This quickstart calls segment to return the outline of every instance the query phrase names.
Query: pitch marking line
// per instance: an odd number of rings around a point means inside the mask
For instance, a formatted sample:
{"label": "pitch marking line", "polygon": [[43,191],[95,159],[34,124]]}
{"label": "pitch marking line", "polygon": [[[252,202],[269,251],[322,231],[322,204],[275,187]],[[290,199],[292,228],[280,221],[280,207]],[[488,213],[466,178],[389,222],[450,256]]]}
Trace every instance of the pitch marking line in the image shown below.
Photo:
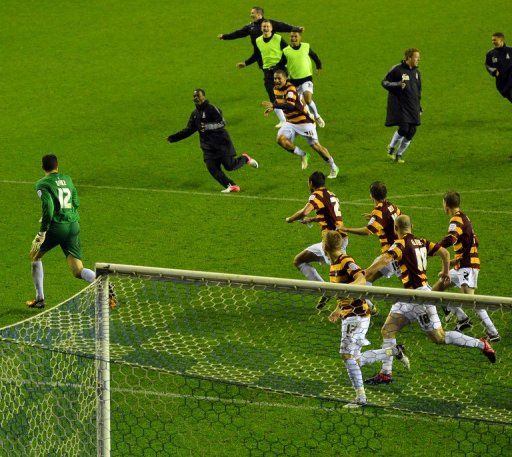
{"label": "pitch marking line", "polygon": [[[79,188],[85,188],[105,190],[132,191],[148,193],[163,193],[226,198],[225,194],[219,193],[190,191],[171,189],[162,189],[118,186],[110,186],[92,185],[76,183]],[[304,203],[307,198],[300,199],[294,198],[234,194],[229,198],[237,198],[259,200],[264,201],[297,202]],[[371,203],[370,198],[366,199],[360,199],[348,201],[339,200],[344,205],[370,207]],[[498,214],[512,215],[512,211],[496,210],[487,210],[471,209],[471,213]],[[471,193],[496,192],[507,192],[512,190],[512,189],[483,189],[479,190],[460,191],[464,194]],[[438,207],[399,205],[404,208],[434,211],[442,211],[441,205]],[[0,184],[34,185],[34,182],[29,181],[0,180]],[[445,195],[442,193],[429,193],[427,194],[416,194],[397,196],[391,198],[409,198],[423,196]]]}

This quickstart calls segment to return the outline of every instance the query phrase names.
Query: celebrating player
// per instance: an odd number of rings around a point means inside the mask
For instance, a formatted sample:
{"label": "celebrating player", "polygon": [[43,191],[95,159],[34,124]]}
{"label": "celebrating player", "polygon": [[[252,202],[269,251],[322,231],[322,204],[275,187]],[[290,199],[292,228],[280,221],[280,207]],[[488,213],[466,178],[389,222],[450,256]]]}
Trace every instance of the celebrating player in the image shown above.
{"label": "celebrating player", "polygon": [[188,137],[199,130],[200,146],[203,151],[204,161],[209,172],[214,179],[221,184],[224,188],[221,192],[227,193],[232,192],[240,192],[240,187],[222,171],[221,166],[230,171],[238,169],[247,164],[257,169],[259,164],[246,153],[236,157],[236,152],[228,133],[225,129],[225,122],[221,110],[209,103],[205,96],[205,91],[202,89],[196,89],[193,93],[193,100],[196,108],[190,116],[187,126],[182,130],[168,137],[169,143],[177,142]]}
{"label": "celebrating player", "polygon": [[318,74],[322,67],[321,62],[317,54],[313,51],[308,43],[302,42],[302,37],[301,32],[290,32],[290,46],[283,49],[284,57],[290,80],[290,81],[297,89],[298,94],[302,97],[313,115],[318,126],[322,128],[325,127],[325,122],[320,115],[313,99],[312,59],[315,63]]}
{"label": "celebrating player", "polygon": [[[308,184],[311,194],[307,203],[305,206],[286,219],[286,222],[291,223],[298,221],[304,224],[308,224],[316,222],[320,225],[321,234],[330,230],[339,231],[343,226],[343,220],[339,201],[335,194],[325,187],[325,176],[322,172],[316,171],[308,178]],[[315,262],[322,264],[330,264],[330,260],[323,250],[322,241],[310,246],[298,254],[294,259],[294,265],[308,280],[317,281],[323,281],[322,277],[310,263]],[[345,251],[349,238],[343,235],[341,249]],[[313,211],[317,212],[315,217],[307,217]]]}
{"label": "celebrating player", "polygon": [[[366,405],[366,396],[360,367],[367,364],[386,360],[390,357],[395,357],[403,363],[409,369],[410,365],[409,360],[404,353],[403,346],[398,345],[384,349],[371,350],[361,353],[362,347],[369,344],[366,335],[370,322],[370,308],[365,299],[338,299],[335,310],[329,315],[329,320],[334,323],[341,317],[342,321],[341,328],[341,336],[340,353],[345,365],[352,384],[356,392],[356,399],[346,407],[354,407]],[[323,238],[323,249],[331,261],[330,272],[330,282],[360,285],[366,284],[364,273],[356,263],[353,258],[347,255],[342,248],[343,240],[342,235],[336,231],[325,231]]]}
{"label": "celebrating player", "polygon": [[[467,216],[460,209],[460,195],[456,192],[447,192],[443,198],[443,207],[447,215],[451,216],[447,236],[438,243],[446,248],[454,245],[455,259],[450,263],[455,267],[449,271],[450,283],[440,283],[440,290],[444,290],[450,286],[454,286],[461,289],[463,293],[473,295],[476,288],[480,266],[478,251],[478,241],[471,222]],[[479,316],[486,330],[487,336],[491,342],[499,341],[500,337],[497,330],[485,309],[475,309],[475,313]],[[457,317],[456,330],[462,331],[472,326],[470,319],[460,307],[448,307],[448,311],[454,313]]]}
{"label": "celebrating player", "polygon": [[301,157],[302,170],[308,167],[309,155],[293,143],[296,135],[304,137],[308,143],[330,166],[330,171],[328,178],[333,179],[337,177],[339,170],[328,150],[319,143],[315,123],[307,109],[302,103],[295,87],[288,80],[285,70],[276,70],[274,73],[274,91],[276,98],[274,103],[266,101],[261,103],[265,108],[266,116],[275,109],[282,109],[286,117],[286,121],[283,126],[279,129],[277,136],[277,141],[280,146],[286,150]]}
{"label": "celebrating player", "polygon": [[[447,250],[438,244],[433,243],[425,239],[416,238],[412,233],[412,226],[409,216],[402,214],[396,218],[394,223],[397,239],[387,252],[383,255],[365,271],[370,276],[392,262],[396,261],[400,267],[402,283],[406,289],[432,290],[427,281],[427,256],[441,256],[443,267],[438,283],[434,286],[434,290],[438,290],[440,282],[449,281],[450,256]],[[496,361],[496,355],[490,344],[483,337],[479,340],[455,331],[444,332],[435,306],[401,302],[397,302],[392,306],[389,314],[381,330],[383,338],[383,349],[396,346],[396,334],[406,325],[416,320],[431,340],[438,344],[450,344],[465,347],[479,348],[492,364]],[[375,376],[365,381],[370,384],[390,383],[392,379],[392,366],[393,360],[390,356],[383,364],[381,371]]]}
{"label": "celebrating player", "polygon": [[94,281],[95,277],[94,271],[83,267],[80,243],[80,229],[78,209],[79,203],[77,191],[70,177],[59,172],[57,157],[51,153],[42,157],[42,167],[46,175],[36,183],[36,191],[42,205],[42,213],[40,230],[33,240],[30,253],[32,270],[32,277],[36,292],[36,298],[25,303],[31,308],[45,308],[45,300],[43,284],[43,270],[42,257],[49,251],[58,245],[60,245],[72,274],[77,278],[82,279],[90,283]]}

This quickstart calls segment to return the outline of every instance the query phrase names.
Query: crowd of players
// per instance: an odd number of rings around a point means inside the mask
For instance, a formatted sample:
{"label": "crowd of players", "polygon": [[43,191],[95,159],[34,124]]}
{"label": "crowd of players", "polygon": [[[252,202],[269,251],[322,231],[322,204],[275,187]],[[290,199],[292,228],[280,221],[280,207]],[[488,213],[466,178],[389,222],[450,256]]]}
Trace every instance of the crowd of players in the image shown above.
{"label": "crowd of players", "polygon": [[[303,28],[264,18],[262,7],[252,7],[250,24],[232,33],[219,35],[218,39],[227,40],[250,36],[254,49],[251,58],[237,64],[238,69],[257,62],[262,69],[269,101],[262,102],[266,115],[274,111],[279,119],[277,141],[284,149],[300,157],[302,170],[308,167],[309,155],[293,142],[297,135],[303,137],[331,168],[328,176],[317,170],[308,179],[311,195],[304,207],[286,219],[287,222],[318,223],[321,229],[321,242],[308,247],[295,257],[294,264],[308,280],[319,281],[323,280],[311,263],[316,262],[330,264],[330,282],[370,285],[381,277],[399,276],[405,288],[442,291],[454,285],[467,294],[473,294],[477,284],[479,270],[478,241],[470,221],[460,208],[460,195],[456,192],[446,192],[443,202],[444,210],[450,217],[448,234],[437,243],[414,236],[411,219],[387,199],[387,189],[383,182],[373,182],[370,187],[370,195],[375,205],[371,213],[367,214],[368,224],[362,227],[351,228],[344,225],[339,200],[326,186],[326,178],[337,178],[339,169],[328,150],[319,143],[315,125],[326,127],[313,98],[312,60],[318,71],[322,68],[320,59],[307,43],[302,42]],[[356,407],[367,403],[360,366],[382,361],[380,373],[365,381],[372,385],[392,382],[392,365],[395,357],[409,369],[409,360],[402,345],[396,343],[397,333],[407,324],[417,321],[424,332],[436,343],[479,349],[493,364],[497,357],[489,342],[500,341],[499,333],[485,310],[475,310],[486,330],[486,338],[477,339],[461,333],[472,326],[471,321],[461,308],[445,308],[446,321],[453,315],[458,319],[454,330],[444,332],[435,306],[397,302],[393,305],[382,328],[383,344],[381,349],[364,351],[373,304],[365,299],[338,299],[335,308],[329,315],[329,321],[342,320],[341,354],[357,397],[350,405]],[[32,244],[31,253],[33,280],[37,296],[26,304],[33,309],[45,307],[42,256],[56,246],[61,247],[74,276],[92,283],[96,274],[82,265],[81,257],[78,195],[70,177],[59,172],[57,156],[50,154],[43,157],[42,165],[45,175],[35,186],[42,203],[41,227]],[[223,187],[222,192],[240,192],[240,187],[221,170],[235,170],[246,164],[258,169],[258,162],[246,153],[238,156],[227,132],[221,110],[207,101],[204,89],[195,89],[193,99],[196,107],[184,129],[168,137],[169,143],[178,142],[198,131],[206,165],[209,172]],[[390,70],[381,83],[388,92],[387,126],[397,126],[388,148],[389,157],[398,163],[404,163],[403,156],[420,124],[421,106],[421,78],[418,67],[421,52],[415,48],[405,50],[404,60]],[[503,33],[494,33],[492,39],[494,48],[486,55],[486,69],[496,80],[496,85],[501,95],[512,102],[512,48],[505,46]],[[382,252],[368,268],[363,269],[347,253],[348,234],[379,236]],[[428,255],[441,257],[443,267],[438,280],[432,287],[428,284],[426,272]],[[290,32],[290,47],[277,32]],[[316,308],[322,309],[327,305],[328,298],[322,296]],[[115,307],[117,298],[111,289],[110,304]],[[453,246],[455,255],[452,261],[446,248]]]}

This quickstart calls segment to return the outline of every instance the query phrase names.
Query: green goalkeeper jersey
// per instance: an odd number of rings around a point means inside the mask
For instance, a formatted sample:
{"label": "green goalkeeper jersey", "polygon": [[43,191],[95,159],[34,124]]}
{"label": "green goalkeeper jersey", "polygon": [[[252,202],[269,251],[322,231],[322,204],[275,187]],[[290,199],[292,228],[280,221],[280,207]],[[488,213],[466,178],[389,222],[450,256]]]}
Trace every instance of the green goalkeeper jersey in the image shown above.
{"label": "green goalkeeper jersey", "polygon": [[41,232],[46,232],[52,223],[71,223],[80,221],[78,212],[79,202],[77,191],[70,177],[62,173],[54,172],[40,179],[36,184],[36,190],[42,204]]}

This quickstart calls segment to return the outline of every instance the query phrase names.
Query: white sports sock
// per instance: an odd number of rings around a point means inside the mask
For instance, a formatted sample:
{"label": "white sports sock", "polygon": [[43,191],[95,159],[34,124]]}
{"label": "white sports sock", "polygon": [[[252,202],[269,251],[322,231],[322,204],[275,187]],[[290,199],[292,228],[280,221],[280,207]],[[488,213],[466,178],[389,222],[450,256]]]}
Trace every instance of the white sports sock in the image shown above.
{"label": "white sports sock", "polygon": [[83,268],[80,274],[82,279],[83,279],[88,282],[91,283],[95,280],[96,277],[95,272],[89,269],[85,268]]}
{"label": "white sports sock", "polygon": [[398,132],[395,132],[393,136],[389,145],[389,147],[395,147],[401,142],[404,137],[398,134]]}
{"label": "white sports sock", "polygon": [[[390,375],[392,373],[393,357],[388,355],[385,361],[383,361],[381,372],[384,374],[388,374]],[[387,338],[389,339],[384,338],[383,341],[382,348],[384,349],[388,349],[394,347],[396,344],[396,339],[394,338]]]}
{"label": "white sports sock", "polygon": [[315,268],[310,265],[306,263],[301,263],[298,268],[307,279],[313,281],[317,281],[324,282],[322,278],[318,273]]}
{"label": "white sports sock", "polygon": [[363,382],[361,370],[359,366],[356,361],[352,358],[344,360],[345,365],[350,379],[352,384],[355,389],[359,389],[363,386]]}
{"label": "white sports sock", "polygon": [[494,325],[486,310],[482,309],[475,309],[475,313],[478,315],[486,329],[486,332],[490,335],[497,335],[498,331]]}
{"label": "white sports sock", "polygon": [[378,361],[384,362],[388,360],[389,357],[392,357],[393,353],[392,347],[385,349],[381,349],[364,351],[361,355],[360,360],[360,366],[365,366],[363,365],[374,363]]}
{"label": "white sports sock", "polygon": [[305,156],[306,154],[302,149],[297,146],[296,146],[293,151],[292,153],[297,155],[301,157]]}
{"label": "white sports sock", "polygon": [[308,102],[308,106],[315,119],[321,116],[319,114],[315,103],[313,100],[309,103]]}
{"label": "white sports sock", "polygon": [[396,153],[398,156],[403,156],[406,150],[409,146],[411,142],[411,140],[406,140],[405,138],[401,141],[400,145],[397,150]]}
{"label": "white sports sock", "polygon": [[283,110],[279,109],[274,109],[274,111],[276,114],[280,122],[285,122],[286,120],[286,118],[284,114]]}
{"label": "white sports sock", "polygon": [[456,317],[458,321],[463,321],[467,319],[468,317],[462,309],[463,308],[457,307],[447,307],[448,310],[455,314]]}
{"label": "white sports sock", "polygon": [[459,332],[455,331],[449,331],[445,333],[445,343],[448,344],[464,347],[478,347],[479,349],[483,349],[484,343],[477,339],[463,334]]}
{"label": "white sports sock", "polygon": [[336,165],[332,156],[328,159],[327,158],[327,162],[330,166],[332,170],[333,169],[337,166]]}
{"label": "white sports sock", "polygon": [[[370,308],[371,309],[373,310],[375,306],[371,300],[367,299],[365,299],[367,303]],[[367,285],[371,286],[373,285],[372,282],[367,281],[366,284]]]}
{"label": "white sports sock", "polygon": [[42,260],[32,261],[31,265],[32,277],[36,292],[36,300],[44,299],[43,282],[44,276]]}

